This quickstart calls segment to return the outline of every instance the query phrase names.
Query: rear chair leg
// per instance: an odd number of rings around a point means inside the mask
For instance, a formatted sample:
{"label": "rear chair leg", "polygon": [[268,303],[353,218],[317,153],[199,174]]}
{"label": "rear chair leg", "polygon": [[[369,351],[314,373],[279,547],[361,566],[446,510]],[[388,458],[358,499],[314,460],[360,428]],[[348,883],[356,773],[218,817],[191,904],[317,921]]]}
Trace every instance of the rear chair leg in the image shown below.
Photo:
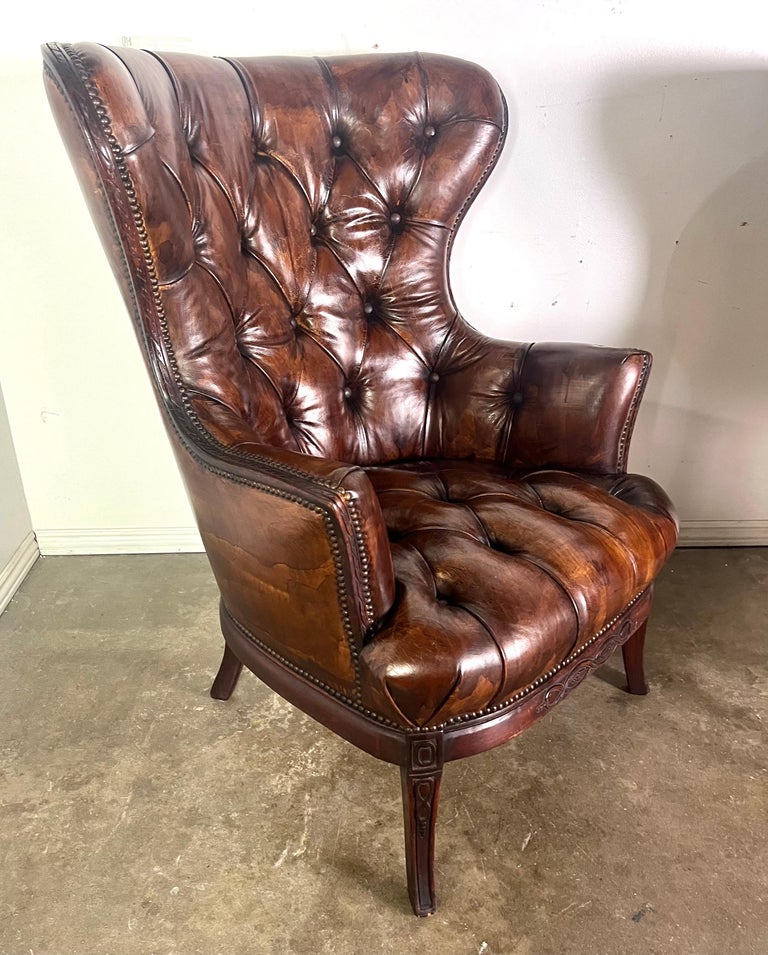
{"label": "rear chair leg", "polygon": [[243,665],[226,643],[224,653],[220,667],[210,691],[211,698],[221,700],[229,699],[238,681]]}
{"label": "rear chair leg", "polygon": [[643,657],[645,639],[647,623],[647,619],[622,646],[623,659],[628,683],[627,689],[630,694],[643,695],[648,694],[648,687],[645,679]]}
{"label": "rear chair leg", "polygon": [[415,914],[419,916],[431,915],[435,911],[434,862],[435,828],[443,764],[441,735],[436,734],[431,737],[421,737],[410,740],[408,765],[401,767],[401,777],[404,819],[406,864],[409,896]]}

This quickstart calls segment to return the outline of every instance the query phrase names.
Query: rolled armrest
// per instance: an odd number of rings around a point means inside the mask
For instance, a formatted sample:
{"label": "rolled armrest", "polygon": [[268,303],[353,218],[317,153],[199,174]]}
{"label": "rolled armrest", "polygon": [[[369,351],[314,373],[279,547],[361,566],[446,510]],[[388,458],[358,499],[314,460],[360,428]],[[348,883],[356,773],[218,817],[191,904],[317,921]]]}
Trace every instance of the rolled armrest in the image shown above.
{"label": "rolled armrest", "polygon": [[429,456],[492,458],[514,468],[560,468],[602,474],[623,473],[635,417],[652,362],[648,352],[569,343],[515,343],[490,339],[471,332],[452,355],[436,389],[433,412],[430,419],[427,445]]}
{"label": "rolled armrest", "polygon": [[629,444],[638,408],[651,366],[651,355],[643,351],[564,343],[534,343],[528,350],[523,361],[516,395],[517,409],[512,420],[504,460],[507,465],[527,467],[555,467],[588,471],[594,473],[621,473],[625,471]]}
{"label": "rolled armrest", "polygon": [[193,427],[187,415],[171,414],[175,450],[187,487],[207,554],[229,614],[258,641],[277,652],[287,662],[345,694],[357,694],[357,657],[369,628],[389,609],[394,599],[394,576],[386,532],[378,501],[366,475],[358,468],[295,452],[279,450],[241,439],[234,447],[224,447]]}

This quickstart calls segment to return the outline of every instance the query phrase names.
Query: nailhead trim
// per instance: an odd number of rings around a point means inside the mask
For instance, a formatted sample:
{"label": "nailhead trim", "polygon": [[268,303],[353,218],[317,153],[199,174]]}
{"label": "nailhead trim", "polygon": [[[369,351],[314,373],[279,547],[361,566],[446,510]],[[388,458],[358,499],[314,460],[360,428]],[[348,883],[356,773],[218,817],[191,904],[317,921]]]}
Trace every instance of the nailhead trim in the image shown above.
{"label": "nailhead trim", "polygon": [[366,624],[369,626],[373,624],[375,619],[375,612],[370,584],[370,562],[368,558],[362,521],[357,503],[352,494],[348,492],[344,492],[347,505],[352,522],[354,535],[357,541],[360,557],[363,586],[364,605],[366,616]]}
{"label": "nailhead trim", "polygon": [[199,456],[171,419],[171,425],[180,443],[201,468],[229,482],[255,489],[299,505],[316,514],[322,516],[328,537],[334,566],[338,600],[345,635],[353,668],[355,694],[358,699],[362,696],[358,648],[353,638],[352,625],[345,588],[341,548],[332,518],[326,509],[318,505],[312,504],[296,495],[254,480],[247,479],[211,465]]}
{"label": "nailhead trim", "polygon": [[[129,202],[139,236],[139,242],[144,253],[153,291],[153,296],[175,380],[190,418],[207,442],[229,453],[235,453],[217,440],[202,424],[192,406],[174,353],[163,305],[159,290],[159,284],[146,228],[133,183],[125,161],[121,146],[113,134],[108,112],[77,50],[69,44],[61,44],[63,48],[71,58],[88,93],[110,146],[121,179],[129,197]],[[336,491],[343,490],[341,485],[318,477],[297,467],[249,451],[238,451],[236,456],[258,461],[273,469],[299,477],[311,483]]]}
{"label": "nailhead trim", "polygon": [[643,363],[640,374],[620,437],[619,442],[617,458],[617,471],[624,471],[626,466],[625,461],[625,456],[627,444],[636,411],[643,393],[651,362],[650,357],[646,352],[643,358]]}
{"label": "nailhead trim", "polygon": [[381,724],[400,730],[404,729],[401,725],[364,707],[358,700],[351,699],[340,691],[324,682],[306,670],[293,663],[256,636],[236,619],[225,606],[224,608],[228,618],[241,633],[245,637],[262,651],[275,659],[288,669],[307,680],[344,704]]}
{"label": "nailhead trim", "polygon": [[504,702],[452,718],[441,723],[428,726],[405,727],[365,707],[359,701],[351,699],[323,682],[313,675],[289,661],[256,637],[227,611],[228,617],[240,631],[260,649],[276,659],[288,668],[327,692],[335,698],[378,723],[398,730],[408,735],[441,731],[452,726],[457,726],[472,720],[515,708],[519,703],[580,657],[591,646],[613,627],[622,616],[648,592],[648,587],[641,591],[616,615],[576,651],[536,680]]}
{"label": "nailhead trim", "polygon": [[602,636],[613,627],[618,620],[647,592],[647,587],[635,596],[620,613],[616,615],[576,651],[525,688],[517,693],[508,700],[485,709],[461,716],[452,718],[435,727],[430,727],[425,729],[436,729],[460,723],[473,718],[498,712],[510,708],[516,703],[528,696],[535,690],[577,659]]}
{"label": "nailhead trim", "polygon": [[[122,149],[113,131],[108,111],[78,51],[70,44],[62,44],[62,48],[69,57],[90,99],[110,148],[117,170],[126,192],[149,276],[152,295],[170,367],[186,415],[207,445],[247,460],[257,462],[279,472],[286,473],[335,492],[348,505],[342,486],[319,478],[300,469],[251,452],[232,452],[205,429],[194,410],[178,367],[159,288],[159,283],[146,227],[133,182],[127,167]],[[174,429],[188,452],[201,467],[227,480],[246,485],[297,503],[322,515],[327,529],[335,566],[337,590],[344,628],[355,672],[356,693],[360,695],[360,679],[358,653],[353,634],[348,605],[346,584],[341,557],[341,549],[332,518],[327,511],[300,498],[258,482],[238,478],[229,472],[212,467],[202,460],[183,439],[174,424]],[[372,621],[373,607],[369,584],[367,550],[361,525],[358,516],[355,537],[362,573],[364,603]],[[350,515],[354,526],[356,517]]]}

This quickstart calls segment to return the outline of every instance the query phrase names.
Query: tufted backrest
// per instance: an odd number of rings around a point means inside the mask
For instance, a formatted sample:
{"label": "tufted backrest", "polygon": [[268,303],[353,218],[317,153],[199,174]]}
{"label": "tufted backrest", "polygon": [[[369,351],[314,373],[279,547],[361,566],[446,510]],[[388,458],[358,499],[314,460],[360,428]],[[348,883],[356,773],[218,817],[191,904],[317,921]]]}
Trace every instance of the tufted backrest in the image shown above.
{"label": "tufted backrest", "polygon": [[441,363],[456,346],[470,352],[477,336],[458,316],[448,283],[448,257],[457,226],[500,152],[506,129],[506,105],[495,81],[479,67],[449,57],[420,55],[229,59],[153,53],[85,44],[74,54],[130,179],[142,215],[167,342],[155,344],[158,355],[170,347],[176,380],[191,408],[211,430],[232,433],[232,422],[239,422],[262,443],[362,464],[442,452],[434,419],[440,400]]}

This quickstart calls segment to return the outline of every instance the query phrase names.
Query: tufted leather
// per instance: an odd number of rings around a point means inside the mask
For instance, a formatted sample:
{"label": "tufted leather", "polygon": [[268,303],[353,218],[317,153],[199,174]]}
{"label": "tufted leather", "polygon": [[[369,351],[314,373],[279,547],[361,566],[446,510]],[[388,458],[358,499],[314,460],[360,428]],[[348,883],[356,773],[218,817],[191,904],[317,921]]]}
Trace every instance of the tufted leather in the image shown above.
{"label": "tufted leather", "polygon": [[[503,703],[580,648],[652,581],[677,540],[672,508],[663,491],[648,478],[609,480],[551,470],[513,471],[485,462],[433,460],[367,471],[379,498],[391,540],[395,572],[400,589],[397,606],[362,653],[363,683],[369,704],[399,722],[413,726],[438,725]],[[615,486],[627,490],[628,485],[652,502],[649,507],[635,507],[611,493]]]}
{"label": "tufted leather", "polygon": [[147,359],[226,608],[251,639],[304,677],[385,723],[407,728],[437,726],[492,710],[568,658],[647,588],[676,543],[676,522],[669,500],[651,480],[625,473],[629,440],[651,361],[646,352],[581,345],[501,342],[477,333],[457,312],[448,281],[448,258],[456,229],[498,157],[506,131],[506,105],[495,81],[479,67],[446,57],[413,54],[330,58],[212,59],[87,45],[47,48],[47,89],[101,234],[146,348]]}

